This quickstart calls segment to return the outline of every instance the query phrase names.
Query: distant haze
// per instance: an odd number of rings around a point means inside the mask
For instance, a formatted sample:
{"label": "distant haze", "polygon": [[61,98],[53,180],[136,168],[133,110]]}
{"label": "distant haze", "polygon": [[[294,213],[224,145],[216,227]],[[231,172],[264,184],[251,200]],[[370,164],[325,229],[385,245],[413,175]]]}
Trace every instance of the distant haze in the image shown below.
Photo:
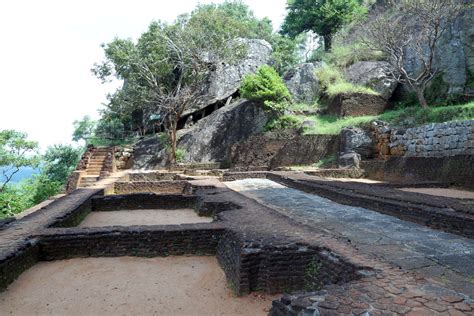
{"label": "distant haze", "polygon": [[[51,144],[70,142],[71,138],[73,121],[87,115],[98,118],[97,111],[106,100],[105,95],[113,91],[119,86],[117,82],[105,85],[91,75],[90,70],[94,63],[100,61],[103,55],[99,44],[113,40],[114,36],[136,38],[144,31],[152,20],[172,21],[180,14],[192,11],[199,2],[192,0],[176,0],[172,1],[144,0],[127,1],[121,0],[93,0],[71,1],[49,0],[17,0],[0,2],[0,33],[2,40],[2,47],[0,51],[0,129],[14,129],[27,132],[30,139],[39,141],[43,150]],[[256,1],[246,0],[259,18],[267,16],[274,22],[274,27],[278,29],[285,15],[286,0],[274,0]],[[203,1],[198,1],[202,4],[221,1]]]}

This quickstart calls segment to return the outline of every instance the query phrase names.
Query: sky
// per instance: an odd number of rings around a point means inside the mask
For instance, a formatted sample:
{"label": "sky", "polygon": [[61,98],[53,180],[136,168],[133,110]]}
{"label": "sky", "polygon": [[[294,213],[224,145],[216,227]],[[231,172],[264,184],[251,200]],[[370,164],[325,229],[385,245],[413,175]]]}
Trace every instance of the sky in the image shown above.
{"label": "sky", "polygon": [[[11,0],[0,2],[0,129],[14,129],[28,133],[29,139],[38,141],[43,151],[50,145],[62,143],[70,143],[73,129],[73,122],[88,114],[97,120],[98,116],[97,111],[106,100],[106,94],[114,91],[119,86],[118,82],[103,85],[90,71],[95,62],[100,62],[103,58],[101,43],[107,43],[115,37],[136,39],[145,31],[151,21],[156,20],[171,22],[180,14],[192,11],[197,4],[218,3],[223,1],[167,0],[80,0]],[[278,29],[284,19],[286,0],[245,0],[258,18],[269,17],[273,22],[274,28]]]}

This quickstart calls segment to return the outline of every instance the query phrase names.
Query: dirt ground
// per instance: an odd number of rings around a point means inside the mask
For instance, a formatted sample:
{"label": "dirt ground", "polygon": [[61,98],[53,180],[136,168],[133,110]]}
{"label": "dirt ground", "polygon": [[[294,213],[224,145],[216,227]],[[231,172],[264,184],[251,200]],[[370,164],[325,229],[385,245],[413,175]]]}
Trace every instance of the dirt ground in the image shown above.
{"label": "dirt ground", "polygon": [[401,188],[402,191],[419,193],[437,196],[450,197],[454,198],[469,199],[474,199],[474,192],[470,191],[465,191],[457,189],[439,188]]}
{"label": "dirt ground", "polygon": [[149,258],[122,257],[120,258],[86,258],[47,262],[41,262],[25,272],[4,292],[0,294],[0,315],[165,315],[267,315],[272,300],[279,296],[253,295],[237,298],[226,284],[225,276],[214,257],[183,257]]}
{"label": "dirt ground", "polygon": [[116,226],[149,225],[173,225],[195,223],[203,223],[212,222],[212,218],[208,217],[199,217],[194,210],[189,209],[163,210],[154,209],[150,210],[131,210],[100,212],[91,212],[78,227],[93,227]]}

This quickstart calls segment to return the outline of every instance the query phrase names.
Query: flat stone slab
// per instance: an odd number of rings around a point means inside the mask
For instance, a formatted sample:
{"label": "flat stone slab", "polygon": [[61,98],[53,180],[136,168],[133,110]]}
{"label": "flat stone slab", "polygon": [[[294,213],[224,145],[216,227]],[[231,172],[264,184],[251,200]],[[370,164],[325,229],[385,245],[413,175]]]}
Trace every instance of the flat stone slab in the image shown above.
{"label": "flat stone slab", "polygon": [[92,212],[80,223],[79,227],[96,227],[119,226],[126,226],[143,225],[147,226],[154,225],[174,225],[200,223],[209,223],[213,221],[213,219],[208,217],[199,217],[194,210],[190,209],[162,210],[164,209],[146,209],[144,210],[124,210],[116,211]]}
{"label": "flat stone slab", "polygon": [[[360,207],[354,207],[337,203],[325,198],[290,188],[266,179],[247,179],[225,183],[228,187],[275,209],[297,221],[316,228],[324,230],[331,234],[338,235],[348,240],[359,249],[362,253],[381,258],[408,270],[419,272],[427,277],[436,279],[456,290],[461,290],[468,295],[474,295],[474,289],[472,285],[474,260],[474,240],[443,232]],[[426,267],[438,267],[440,272],[437,276],[426,272]]]}

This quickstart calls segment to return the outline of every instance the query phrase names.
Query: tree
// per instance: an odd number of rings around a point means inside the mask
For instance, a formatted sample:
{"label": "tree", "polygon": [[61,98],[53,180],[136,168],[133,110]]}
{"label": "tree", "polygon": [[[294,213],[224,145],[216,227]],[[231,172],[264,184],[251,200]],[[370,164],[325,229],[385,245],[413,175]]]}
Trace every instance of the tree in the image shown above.
{"label": "tree", "polygon": [[37,142],[27,140],[27,134],[13,130],[0,130],[0,166],[2,177],[0,180],[0,192],[4,191],[7,185],[12,179],[15,174],[19,172],[22,167],[30,167],[37,168],[39,161],[37,154],[38,146]]}
{"label": "tree", "polygon": [[237,26],[239,21],[228,14],[224,14],[213,6],[202,6],[191,14],[181,16],[172,24],[154,22],[150,24],[148,31],[143,34],[136,43],[130,40],[116,39],[112,42],[104,46],[106,59],[102,64],[96,65],[93,71],[103,81],[109,80],[112,76],[125,81],[124,87],[115,95],[120,95],[120,100],[115,100],[125,108],[138,109],[143,112],[143,117],[145,121],[153,114],[159,117],[169,133],[171,142],[170,159],[171,164],[176,164],[177,123],[186,109],[194,106],[200,102],[206,86],[206,80],[217,62],[232,64],[245,55],[245,46],[237,39],[243,32]]}
{"label": "tree", "polygon": [[323,37],[325,50],[328,51],[331,47],[331,41],[332,37],[341,26],[358,18],[365,15],[367,11],[361,0],[288,0],[287,5],[288,13],[282,26],[281,33],[294,37],[303,32],[312,31]]}
{"label": "tree", "polygon": [[[437,45],[442,36],[450,27],[452,23],[466,8],[462,0],[402,0],[391,2],[391,12],[382,12],[369,24],[364,41],[370,49],[379,50],[386,54],[391,67],[387,69],[398,82],[404,84],[416,94],[420,104],[424,108],[429,107],[424,94],[428,85],[441,70],[435,63],[437,56]],[[406,67],[414,61],[420,67]]]}
{"label": "tree", "polygon": [[43,157],[44,164],[43,166],[42,173],[50,180],[57,183],[64,184],[70,175],[75,169],[80,159],[83,149],[81,148],[76,148],[69,145],[64,145],[60,144],[49,147]]}
{"label": "tree", "polygon": [[91,116],[85,115],[81,120],[77,120],[73,122],[74,129],[73,133],[72,138],[73,141],[77,141],[84,140],[86,144],[88,143],[89,139],[93,137],[95,128],[96,126],[96,122],[89,117]]}

